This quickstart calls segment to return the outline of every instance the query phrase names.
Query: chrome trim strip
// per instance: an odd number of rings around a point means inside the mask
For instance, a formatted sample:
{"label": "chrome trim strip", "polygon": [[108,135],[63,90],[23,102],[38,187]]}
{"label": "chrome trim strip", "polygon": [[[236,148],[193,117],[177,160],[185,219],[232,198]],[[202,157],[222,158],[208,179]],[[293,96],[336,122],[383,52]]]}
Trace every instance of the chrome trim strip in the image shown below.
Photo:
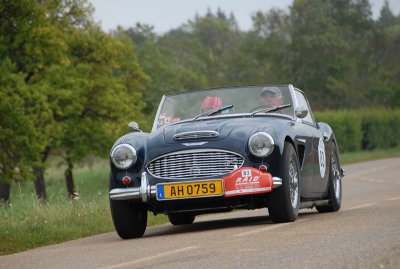
{"label": "chrome trim strip", "polygon": [[147,177],[146,172],[144,172],[142,173],[141,182],[140,191],[141,197],[143,202],[147,202],[148,200],[148,187],[149,185]]}
{"label": "chrome trim strip", "polygon": [[297,139],[297,141],[302,143],[305,144],[306,143],[306,139]]}
{"label": "chrome trim strip", "polygon": [[273,189],[280,187],[282,184],[282,179],[278,177],[273,177]]}
{"label": "chrome trim strip", "polygon": [[141,181],[142,185],[140,187],[120,188],[113,189],[109,192],[109,196],[111,200],[141,200],[146,203],[150,197],[155,197],[156,195],[156,186],[150,186],[148,182],[147,176],[145,172],[143,172]]}
{"label": "chrome trim strip", "polygon": [[152,128],[151,132],[155,132],[153,131],[157,130],[157,127],[159,115],[161,111],[162,106],[160,105],[163,104],[164,104],[166,97],[164,94],[160,102],[160,104],[157,110],[157,113],[156,113]]}
{"label": "chrome trim strip", "polygon": [[130,188],[119,188],[113,189],[109,192],[109,196],[111,200],[127,200],[132,199],[136,200],[141,198],[140,189],[139,187],[134,187]]}
{"label": "chrome trim strip", "polygon": [[176,141],[190,139],[194,139],[211,138],[218,137],[219,135],[219,133],[215,131],[210,130],[206,130],[204,131],[195,131],[185,132],[179,133],[174,135],[173,139]]}

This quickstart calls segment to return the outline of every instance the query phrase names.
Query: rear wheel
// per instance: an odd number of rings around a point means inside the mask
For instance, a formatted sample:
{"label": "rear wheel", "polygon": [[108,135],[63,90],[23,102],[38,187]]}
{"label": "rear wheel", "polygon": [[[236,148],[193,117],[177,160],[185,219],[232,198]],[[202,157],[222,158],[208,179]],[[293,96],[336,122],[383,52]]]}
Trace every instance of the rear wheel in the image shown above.
{"label": "rear wheel", "polygon": [[195,219],[195,215],[184,213],[175,213],[171,214],[168,214],[169,221],[174,225],[186,225],[191,224],[193,223]]}
{"label": "rear wheel", "polygon": [[300,202],[299,173],[299,164],[296,152],[292,144],[286,141],[280,170],[280,176],[282,179],[282,186],[271,192],[268,207],[269,215],[274,222],[289,222],[297,220],[299,210]]}
{"label": "rear wheel", "polygon": [[[128,239],[142,237],[146,229],[147,221],[147,208],[143,203],[139,203],[128,200],[110,200],[110,206],[112,218],[115,229],[119,236],[123,239]],[[112,186],[112,179],[110,175],[110,186]]]}
{"label": "rear wheel", "polygon": [[329,175],[328,190],[329,204],[325,206],[316,206],[317,211],[321,213],[332,212],[336,212],[340,209],[341,205],[342,195],[342,186],[340,170],[338,155],[336,144],[332,142],[331,149],[332,153],[331,154],[331,162]]}

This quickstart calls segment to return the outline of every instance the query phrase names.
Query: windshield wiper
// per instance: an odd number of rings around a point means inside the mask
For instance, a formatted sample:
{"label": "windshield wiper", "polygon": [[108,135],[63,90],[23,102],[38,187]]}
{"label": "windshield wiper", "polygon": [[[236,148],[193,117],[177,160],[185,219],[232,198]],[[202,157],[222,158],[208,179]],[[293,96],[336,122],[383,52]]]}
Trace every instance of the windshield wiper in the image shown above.
{"label": "windshield wiper", "polygon": [[274,112],[284,108],[290,107],[292,105],[290,104],[285,104],[283,105],[270,107],[268,108],[264,108],[256,111],[251,114],[251,116],[252,116],[257,113],[263,112],[265,113]]}
{"label": "windshield wiper", "polygon": [[200,117],[205,115],[210,116],[214,115],[225,110],[233,108],[233,105],[227,105],[229,106],[225,106],[221,108],[215,108],[209,111],[204,112],[196,116],[193,120],[194,121],[195,121]]}

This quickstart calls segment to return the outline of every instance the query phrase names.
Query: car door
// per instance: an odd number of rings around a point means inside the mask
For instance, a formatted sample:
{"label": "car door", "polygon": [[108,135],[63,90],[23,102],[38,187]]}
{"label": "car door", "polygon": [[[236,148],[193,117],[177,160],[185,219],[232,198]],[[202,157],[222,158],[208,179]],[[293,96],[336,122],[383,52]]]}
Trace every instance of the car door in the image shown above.
{"label": "car door", "polygon": [[308,127],[311,133],[312,137],[312,145],[313,167],[312,193],[318,194],[324,192],[326,189],[328,177],[326,151],[326,142],[317,124],[314,119],[311,109],[307,100],[303,92],[296,90],[295,92],[298,105],[307,111],[307,115],[302,119],[303,124]]}

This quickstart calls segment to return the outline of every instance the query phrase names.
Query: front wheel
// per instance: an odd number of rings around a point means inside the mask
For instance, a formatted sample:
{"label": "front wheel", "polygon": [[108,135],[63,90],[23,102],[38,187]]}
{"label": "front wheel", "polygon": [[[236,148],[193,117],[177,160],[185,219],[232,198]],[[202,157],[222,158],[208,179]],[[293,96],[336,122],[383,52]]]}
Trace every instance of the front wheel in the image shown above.
{"label": "front wheel", "polygon": [[118,200],[110,200],[110,206],[113,223],[117,233],[123,239],[128,239],[142,237],[146,229],[147,221],[147,210],[144,204],[131,202],[133,201],[125,200],[120,201]]}
{"label": "front wheel", "polygon": [[341,207],[342,193],[342,185],[340,169],[338,154],[338,152],[336,144],[332,142],[331,148],[331,162],[329,175],[328,188],[328,192],[329,204],[325,206],[316,206],[317,211],[321,213],[333,212],[337,212]]}
{"label": "front wheel", "polygon": [[271,192],[268,207],[269,215],[274,222],[289,222],[297,220],[299,210],[300,202],[299,173],[299,163],[296,152],[292,144],[288,142],[285,142],[284,150],[280,170],[280,176],[282,179],[282,186]]}
{"label": "front wheel", "polygon": [[[136,202],[129,200],[113,200],[109,199],[110,205],[111,214],[114,226],[117,233],[122,239],[128,239],[142,237],[146,229],[147,223],[147,208],[145,204]],[[110,190],[116,187],[111,173],[109,179],[109,188]]]}

